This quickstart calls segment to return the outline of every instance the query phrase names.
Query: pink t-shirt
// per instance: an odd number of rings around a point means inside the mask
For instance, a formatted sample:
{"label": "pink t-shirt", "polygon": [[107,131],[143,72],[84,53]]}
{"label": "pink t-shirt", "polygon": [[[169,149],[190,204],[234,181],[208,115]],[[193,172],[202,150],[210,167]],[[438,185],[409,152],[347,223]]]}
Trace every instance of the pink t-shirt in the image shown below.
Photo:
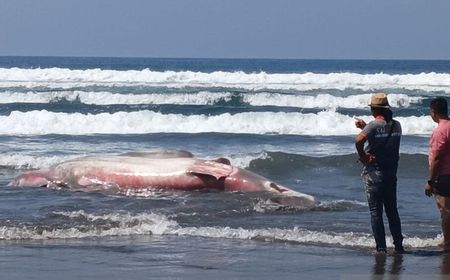
{"label": "pink t-shirt", "polygon": [[450,175],[450,120],[440,120],[438,125],[433,132],[430,140],[429,161],[431,165],[431,157],[435,151],[439,151],[441,154],[441,158],[439,166],[439,175]]}

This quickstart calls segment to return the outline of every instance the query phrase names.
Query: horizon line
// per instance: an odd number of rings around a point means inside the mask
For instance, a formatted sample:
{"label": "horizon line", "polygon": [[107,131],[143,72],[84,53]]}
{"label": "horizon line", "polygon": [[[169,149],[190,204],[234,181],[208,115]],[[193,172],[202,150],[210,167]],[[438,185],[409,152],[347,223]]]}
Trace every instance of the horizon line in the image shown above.
{"label": "horizon line", "polygon": [[446,59],[440,58],[279,58],[257,57],[251,57],[253,58],[245,57],[182,57],[184,56],[176,57],[167,57],[163,56],[159,57],[131,56],[92,56],[70,55],[0,55],[0,58],[9,58],[13,57],[24,58],[90,58],[131,59],[165,59],[169,60],[173,59],[212,60],[306,60],[341,61],[345,60],[356,61],[450,61],[450,58]]}

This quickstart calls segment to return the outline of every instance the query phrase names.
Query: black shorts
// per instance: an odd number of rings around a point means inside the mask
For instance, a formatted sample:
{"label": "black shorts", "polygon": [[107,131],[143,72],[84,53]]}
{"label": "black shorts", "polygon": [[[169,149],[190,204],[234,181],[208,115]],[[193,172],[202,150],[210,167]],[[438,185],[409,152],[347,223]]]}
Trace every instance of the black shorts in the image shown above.
{"label": "black shorts", "polygon": [[434,193],[445,197],[450,197],[450,175],[442,175],[440,176],[439,176],[436,184],[434,184],[433,189]]}

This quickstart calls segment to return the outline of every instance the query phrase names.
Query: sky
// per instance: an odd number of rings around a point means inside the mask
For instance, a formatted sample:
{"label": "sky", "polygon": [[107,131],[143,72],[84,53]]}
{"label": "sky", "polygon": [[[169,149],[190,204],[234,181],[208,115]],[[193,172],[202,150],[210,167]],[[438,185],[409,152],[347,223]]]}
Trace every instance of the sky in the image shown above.
{"label": "sky", "polygon": [[89,56],[114,57],[251,58],[345,59],[450,59],[450,0],[444,0],[38,0],[0,0],[0,56]]}

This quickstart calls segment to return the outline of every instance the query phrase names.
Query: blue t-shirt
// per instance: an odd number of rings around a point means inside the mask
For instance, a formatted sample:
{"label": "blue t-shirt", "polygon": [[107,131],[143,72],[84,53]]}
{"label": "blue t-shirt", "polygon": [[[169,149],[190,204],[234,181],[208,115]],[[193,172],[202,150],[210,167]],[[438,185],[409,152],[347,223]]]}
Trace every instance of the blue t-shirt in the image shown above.
{"label": "blue t-shirt", "polygon": [[[376,120],[369,122],[362,131],[366,136],[368,140],[364,151],[375,156],[375,162],[383,169],[392,170],[390,171],[396,172],[398,164],[400,141],[402,133],[401,124],[397,121],[393,120],[388,123],[384,120],[380,120],[376,119]],[[389,134],[392,129],[390,137]]]}

